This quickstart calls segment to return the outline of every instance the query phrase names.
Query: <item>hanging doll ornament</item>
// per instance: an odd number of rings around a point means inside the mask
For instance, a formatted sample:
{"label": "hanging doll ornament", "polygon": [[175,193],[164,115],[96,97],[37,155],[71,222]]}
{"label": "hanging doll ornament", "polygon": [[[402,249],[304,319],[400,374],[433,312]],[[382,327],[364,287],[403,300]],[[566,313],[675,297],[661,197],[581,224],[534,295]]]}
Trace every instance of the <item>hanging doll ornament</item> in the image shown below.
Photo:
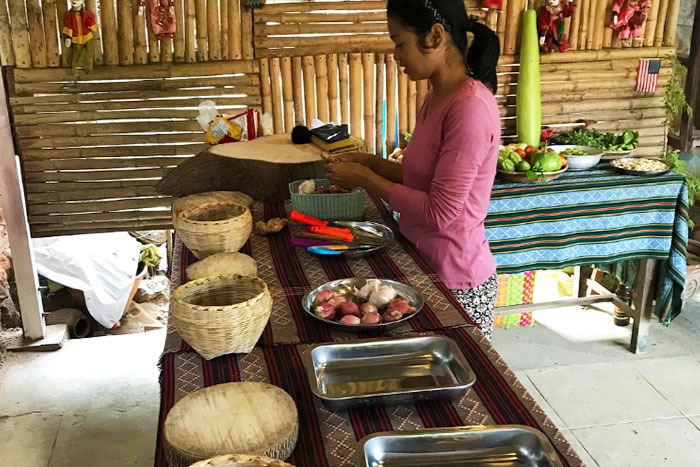
{"label": "hanging doll ornament", "polygon": [[84,0],[71,0],[71,8],[64,17],[64,26],[61,33],[65,37],[64,44],[66,48],[72,48],[72,69],[75,76],[79,75],[81,71],[88,72],[93,70],[94,50],[93,35],[98,33],[98,28],[95,15],[85,9],[85,4]]}
{"label": "hanging doll ornament", "polygon": [[557,51],[564,52],[572,49],[564,32],[565,23],[564,19],[572,16],[576,9],[575,3],[561,0],[545,0],[545,4],[541,6],[538,12],[538,27],[540,38],[539,44],[542,51],[549,53]]}
{"label": "hanging doll ornament", "polygon": [[150,21],[154,35],[159,39],[163,39],[172,38],[176,30],[176,20],[174,0],[140,0],[139,15],[143,16],[146,5],[148,2]]}
{"label": "hanging doll ornament", "polygon": [[646,14],[651,5],[650,0],[615,0],[613,7],[613,22],[610,26],[613,30],[618,30],[618,36],[620,40],[639,39],[643,36],[644,32],[642,28],[646,18]]}

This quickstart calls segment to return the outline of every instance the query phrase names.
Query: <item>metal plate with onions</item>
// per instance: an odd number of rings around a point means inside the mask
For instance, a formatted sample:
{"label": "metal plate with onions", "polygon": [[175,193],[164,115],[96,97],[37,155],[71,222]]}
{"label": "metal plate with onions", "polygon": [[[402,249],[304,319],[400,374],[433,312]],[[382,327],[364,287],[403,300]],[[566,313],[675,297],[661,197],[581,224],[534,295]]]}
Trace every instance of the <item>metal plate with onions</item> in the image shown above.
{"label": "metal plate with onions", "polygon": [[383,285],[388,285],[394,288],[398,297],[405,298],[416,311],[407,315],[396,321],[388,323],[382,323],[374,325],[349,325],[321,318],[314,313],[314,301],[316,294],[323,290],[331,290],[337,293],[345,295],[351,295],[354,288],[360,289],[367,283],[367,279],[361,278],[349,278],[329,282],[317,288],[305,295],[302,301],[302,305],[307,314],[313,318],[339,331],[356,333],[363,332],[381,332],[390,330],[400,326],[421,312],[425,302],[421,294],[409,285],[396,281],[385,279],[379,279]]}
{"label": "metal plate with onions", "polygon": [[[626,157],[611,161],[611,166],[616,170],[621,173],[629,175],[642,176],[652,176],[661,175],[665,174],[671,170],[671,167],[664,160],[656,158],[646,157]],[[618,166],[621,163],[627,161],[633,162],[645,159],[656,161],[661,163],[667,167],[662,170],[656,170],[642,171],[626,169]]]}

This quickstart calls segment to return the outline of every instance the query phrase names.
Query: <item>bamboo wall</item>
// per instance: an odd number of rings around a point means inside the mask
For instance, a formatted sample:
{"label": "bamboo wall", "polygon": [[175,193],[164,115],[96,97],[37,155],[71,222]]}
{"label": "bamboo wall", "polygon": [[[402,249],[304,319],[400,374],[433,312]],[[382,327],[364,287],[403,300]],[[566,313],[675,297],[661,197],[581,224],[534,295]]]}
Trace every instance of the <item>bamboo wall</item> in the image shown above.
{"label": "bamboo wall", "polygon": [[[94,44],[96,69],[83,79],[75,79],[68,69],[71,49],[64,49],[59,33],[69,0],[0,0],[0,59],[7,82],[18,152],[22,161],[32,235],[169,227],[169,199],[158,195],[153,187],[167,170],[203,148],[203,135],[195,119],[199,102],[210,97],[226,113],[250,105],[272,114],[275,132],[289,132],[296,123],[309,123],[313,118],[350,124],[351,134],[365,138],[369,149],[380,153],[401,145],[404,132],[411,132],[428,83],[410,81],[396,65],[386,30],[385,0],[307,1],[268,0],[264,8],[250,12],[241,7],[244,0],[176,0],[177,32],[173,39],[159,40],[151,33],[147,16],[138,15],[138,0],[87,0],[88,9],[97,13],[100,31]],[[614,39],[609,25],[612,0],[579,0],[577,14],[565,24],[575,51],[542,56],[543,124],[565,126],[584,121],[605,132],[631,128],[640,131],[639,155],[656,155],[665,147],[663,93],[647,96],[634,92],[638,58],[664,57],[673,52],[680,0],[653,1],[643,40],[625,45]],[[482,11],[477,0],[465,0],[469,11],[498,32],[503,50],[497,96],[501,107],[504,141],[512,141],[515,134],[515,95],[518,73],[517,57],[520,16],[526,0],[504,0],[504,10]],[[671,70],[662,68],[659,85],[665,85]]]}

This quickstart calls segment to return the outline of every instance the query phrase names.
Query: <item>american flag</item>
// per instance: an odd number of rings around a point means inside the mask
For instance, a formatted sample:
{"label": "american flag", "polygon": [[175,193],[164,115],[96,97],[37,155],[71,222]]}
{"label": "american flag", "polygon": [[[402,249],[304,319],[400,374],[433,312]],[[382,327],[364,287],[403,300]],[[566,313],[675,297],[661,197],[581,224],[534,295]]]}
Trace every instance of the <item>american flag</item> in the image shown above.
{"label": "american flag", "polygon": [[658,85],[658,77],[661,65],[661,59],[640,59],[639,62],[637,77],[637,82],[636,91],[640,93],[653,93],[657,91]]}

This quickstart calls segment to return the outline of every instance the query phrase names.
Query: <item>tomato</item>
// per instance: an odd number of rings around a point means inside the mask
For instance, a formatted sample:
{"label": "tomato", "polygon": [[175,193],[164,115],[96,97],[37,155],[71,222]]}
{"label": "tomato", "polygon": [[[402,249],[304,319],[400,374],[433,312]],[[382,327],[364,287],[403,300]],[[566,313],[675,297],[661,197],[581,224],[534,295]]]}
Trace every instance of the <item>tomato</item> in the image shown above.
{"label": "tomato", "polygon": [[562,162],[562,166],[568,165],[567,164],[567,158],[562,154],[558,155],[560,156]]}
{"label": "tomato", "polygon": [[551,148],[547,148],[547,151],[549,152],[553,152],[555,151]]}
{"label": "tomato", "polygon": [[514,150],[518,155],[522,157],[526,156],[526,152],[523,150],[519,148],[518,148]]}
{"label": "tomato", "polygon": [[531,145],[528,145],[525,149],[525,153],[529,156],[537,152],[537,148]]}

